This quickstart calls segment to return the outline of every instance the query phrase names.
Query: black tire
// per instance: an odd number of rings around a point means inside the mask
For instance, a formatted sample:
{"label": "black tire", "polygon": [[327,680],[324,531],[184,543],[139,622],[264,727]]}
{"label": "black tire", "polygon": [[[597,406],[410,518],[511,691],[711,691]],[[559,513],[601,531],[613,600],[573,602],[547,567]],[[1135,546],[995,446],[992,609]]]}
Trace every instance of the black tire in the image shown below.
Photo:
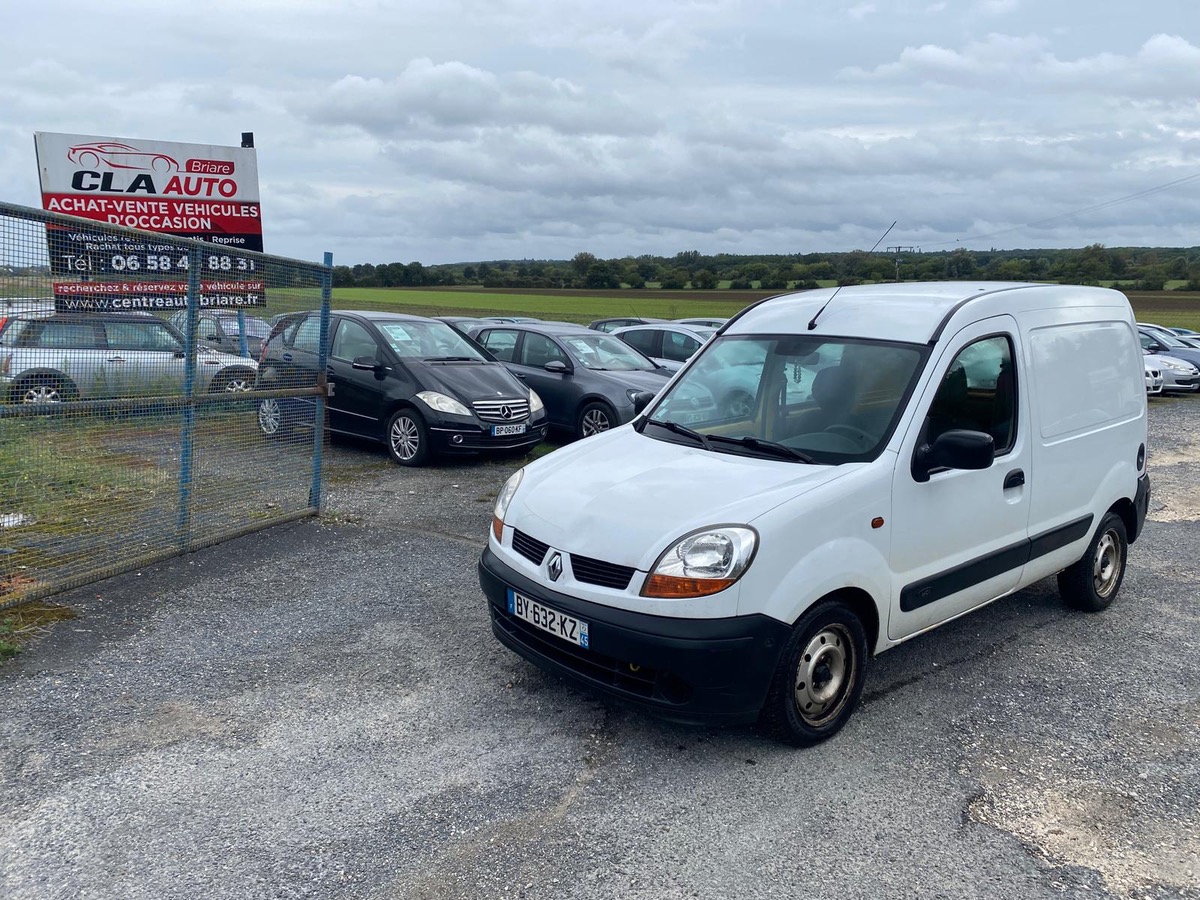
{"label": "black tire", "polygon": [[591,402],[583,406],[577,415],[575,432],[577,438],[582,439],[609,430],[617,425],[617,419],[614,411],[607,403],[599,402]]}
{"label": "black tire", "polygon": [[49,404],[65,402],[76,398],[77,393],[72,385],[64,379],[50,375],[36,375],[22,380],[12,390],[12,402],[24,404]]}
{"label": "black tire", "polygon": [[1059,592],[1068,606],[1087,612],[1099,612],[1109,607],[1118,593],[1125,573],[1128,554],[1128,540],[1124,522],[1116,513],[1108,512],[1102,519],[1098,528],[1082,558],[1074,564],[1058,574]]}
{"label": "black tire", "polygon": [[429,443],[428,430],[422,416],[417,410],[410,408],[401,408],[394,413],[388,421],[384,434],[385,444],[389,454],[396,463],[406,466],[421,466],[429,459]]}
{"label": "black tire", "polygon": [[839,731],[854,711],[862,693],[868,649],[865,629],[855,612],[842,601],[835,598],[823,601],[810,609],[798,620],[782,653],[759,721],[773,738],[798,746],[808,746],[828,739]]}
{"label": "black tire", "polygon": [[232,393],[242,393],[252,391],[255,386],[255,373],[251,370],[236,369],[220,373],[210,382],[209,393],[227,392]]}
{"label": "black tire", "polygon": [[268,398],[259,402],[257,410],[257,419],[260,431],[266,437],[278,440],[287,440],[292,430],[291,418],[287,412],[284,404],[277,398]]}

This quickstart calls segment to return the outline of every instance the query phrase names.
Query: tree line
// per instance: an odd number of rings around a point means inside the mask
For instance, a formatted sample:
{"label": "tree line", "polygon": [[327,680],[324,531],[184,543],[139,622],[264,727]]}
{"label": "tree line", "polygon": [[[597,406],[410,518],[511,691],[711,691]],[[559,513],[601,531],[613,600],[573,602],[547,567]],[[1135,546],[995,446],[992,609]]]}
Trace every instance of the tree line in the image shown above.
{"label": "tree line", "polygon": [[831,283],[846,285],[868,282],[960,280],[1046,281],[1082,284],[1118,283],[1133,290],[1160,291],[1169,288],[1200,292],[1200,248],[1108,248],[1096,243],[1081,249],[910,251],[895,253],[852,252],[772,255],[703,254],[689,250],[667,257],[649,255],[604,259],[582,251],[569,260],[504,260],[424,266],[420,262],[334,266],[334,287],[411,287],[474,286],[493,288],[717,290],[721,289],[803,289]]}

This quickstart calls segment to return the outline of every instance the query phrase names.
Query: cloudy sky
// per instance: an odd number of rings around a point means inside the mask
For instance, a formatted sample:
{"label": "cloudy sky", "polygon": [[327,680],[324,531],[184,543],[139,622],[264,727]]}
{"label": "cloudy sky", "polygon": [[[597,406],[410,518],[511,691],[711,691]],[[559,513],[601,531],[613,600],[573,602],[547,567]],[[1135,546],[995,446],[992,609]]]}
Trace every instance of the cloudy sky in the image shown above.
{"label": "cloudy sky", "polygon": [[39,206],[34,131],[236,145],[243,130],[256,133],[266,250],[309,260],[331,250],[338,264],[569,257],[583,250],[602,257],[680,252],[780,253],[868,249],[894,220],[886,243],[932,250],[952,247],[1200,246],[1200,9],[1193,0],[1149,0],[1120,4],[1083,0],[692,0],[209,0],[203,3],[45,0],[12,4],[0,34],[0,200]]}

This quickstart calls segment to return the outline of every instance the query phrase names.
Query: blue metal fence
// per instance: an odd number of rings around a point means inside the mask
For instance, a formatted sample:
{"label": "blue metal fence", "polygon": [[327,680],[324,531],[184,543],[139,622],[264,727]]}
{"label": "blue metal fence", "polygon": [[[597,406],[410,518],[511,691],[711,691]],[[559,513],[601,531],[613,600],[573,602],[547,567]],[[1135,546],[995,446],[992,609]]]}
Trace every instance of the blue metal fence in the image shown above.
{"label": "blue metal fence", "polygon": [[[238,250],[0,203],[0,608],[41,597],[257,529],[317,513],[321,505],[326,360],[321,358],[317,377],[268,391],[257,389],[258,350],[294,311],[321,311],[321,348],[327,347],[333,256],[316,263]],[[297,398],[316,403],[314,427],[287,440],[260,425],[259,404]],[[63,235],[84,236],[70,244]]]}

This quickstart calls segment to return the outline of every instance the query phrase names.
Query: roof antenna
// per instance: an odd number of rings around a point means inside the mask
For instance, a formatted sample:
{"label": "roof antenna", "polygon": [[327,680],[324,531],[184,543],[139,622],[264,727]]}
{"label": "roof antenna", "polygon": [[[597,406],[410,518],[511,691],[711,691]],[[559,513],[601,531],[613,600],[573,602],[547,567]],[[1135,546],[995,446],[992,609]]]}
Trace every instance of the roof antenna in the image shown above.
{"label": "roof antenna", "polygon": [[[840,290],[842,285],[839,284],[831,296],[814,315],[808,324],[807,329],[811,331],[815,329],[819,317],[829,305]],[[886,237],[898,222],[896,219],[888,228],[878,240],[868,253],[873,252]]]}

